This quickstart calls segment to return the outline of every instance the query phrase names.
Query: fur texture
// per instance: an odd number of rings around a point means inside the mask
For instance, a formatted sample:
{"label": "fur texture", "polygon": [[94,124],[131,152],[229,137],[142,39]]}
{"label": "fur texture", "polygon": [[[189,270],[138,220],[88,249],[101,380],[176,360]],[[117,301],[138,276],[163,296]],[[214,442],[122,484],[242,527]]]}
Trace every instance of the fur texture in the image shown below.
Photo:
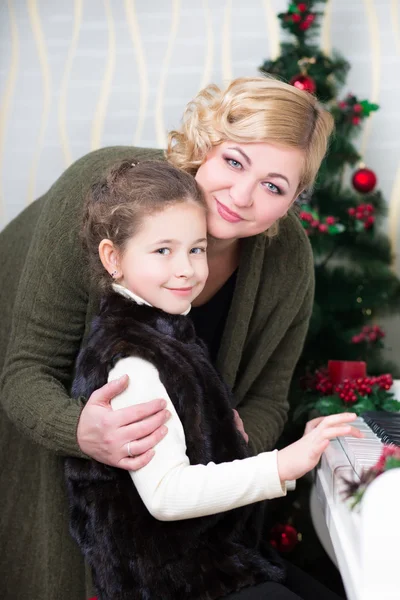
{"label": "fur texture", "polygon": [[[265,502],[211,516],[174,522],[161,522],[151,516],[141,500],[127,472],[92,461],[70,458],[66,462],[66,478],[71,510],[70,530],[92,570],[94,583],[100,600],[214,600],[245,587],[267,580],[282,581],[285,576],[280,562],[270,549],[260,550],[259,536]],[[143,306],[114,293],[104,300],[99,316],[94,319],[87,346],[80,352],[72,395],[88,398],[93,391],[106,383],[109,371],[119,359],[129,356],[139,356],[153,363],[156,367],[182,422],[185,431],[188,456],[191,464],[219,463],[247,457],[250,453],[234,423],[229,392],[211,364],[204,344],[197,338],[190,318],[177,315],[170,315],[152,307]]]}

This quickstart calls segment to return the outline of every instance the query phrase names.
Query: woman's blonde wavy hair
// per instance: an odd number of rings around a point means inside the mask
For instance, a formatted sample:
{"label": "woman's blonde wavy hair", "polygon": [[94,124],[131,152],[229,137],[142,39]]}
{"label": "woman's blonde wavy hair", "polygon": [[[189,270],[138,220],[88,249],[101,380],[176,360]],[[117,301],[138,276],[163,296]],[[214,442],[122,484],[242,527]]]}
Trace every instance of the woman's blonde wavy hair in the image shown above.
{"label": "woman's blonde wavy hair", "polygon": [[[303,172],[296,195],[305,189],[311,189],[328,146],[329,137],[333,129],[333,119],[330,113],[322,107],[314,96],[295,87],[271,77],[244,77],[233,80],[224,91],[212,84],[201,90],[185,109],[181,128],[170,132],[166,154],[168,161],[175,166],[195,175],[212,147],[229,140],[240,143],[266,142],[303,150],[305,158]],[[277,233],[277,224],[268,230],[267,235],[271,237]]]}

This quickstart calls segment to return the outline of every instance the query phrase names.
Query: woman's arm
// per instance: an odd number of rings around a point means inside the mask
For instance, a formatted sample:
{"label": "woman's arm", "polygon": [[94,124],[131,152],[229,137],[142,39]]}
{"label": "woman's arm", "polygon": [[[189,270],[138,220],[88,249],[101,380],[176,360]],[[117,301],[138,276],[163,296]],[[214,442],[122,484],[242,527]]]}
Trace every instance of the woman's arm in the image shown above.
{"label": "woman's arm", "polygon": [[[123,393],[112,401],[112,406],[116,410],[141,402],[146,402],[155,396],[165,398],[171,415],[167,424],[168,432],[164,439],[155,447],[155,456],[149,464],[140,470],[131,473],[132,479],[142,499],[150,513],[159,520],[178,520],[208,515],[226,511],[258,501],[281,496],[286,493],[286,487],[280,480],[277,465],[277,452],[262,453],[258,456],[226,463],[201,465],[190,465],[186,452],[185,434],[180,420],[164,386],[161,382],[157,370],[151,363],[136,357],[128,357],[120,360],[110,373],[109,380],[117,379],[125,373],[129,375],[129,386]],[[135,452],[135,446],[140,442],[133,442],[130,450]]]}
{"label": "woman's arm", "polygon": [[79,194],[81,206],[83,201],[82,191],[78,189],[66,172],[41,201],[43,206],[33,236],[21,276],[14,306],[12,327],[2,380],[1,401],[8,416],[20,430],[41,445],[64,454],[81,455],[76,439],[76,428],[81,409],[80,403],[69,398],[66,391],[70,386],[74,360],[79,349],[84,330],[88,299],[82,272],[82,255],[78,238],[78,207],[73,199]]}
{"label": "woman's arm", "polygon": [[61,455],[82,456],[76,433],[82,407],[79,401],[70,398],[68,392],[70,388],[75,360],[81,344],[87,317],[95,308],[89,301],[84,261],[78,236],[78,232],[84,196],[92,183],[102,176],[105,170],[120,159],[135,155],[149,159],[152,153],[128,148],[111,148],[92,153],[82,158],[65,172],[41,200],[42,207],[20,279],[14,307],[12,329],[2,379],[1,400],[3,408],[12,422],[35,442]]}

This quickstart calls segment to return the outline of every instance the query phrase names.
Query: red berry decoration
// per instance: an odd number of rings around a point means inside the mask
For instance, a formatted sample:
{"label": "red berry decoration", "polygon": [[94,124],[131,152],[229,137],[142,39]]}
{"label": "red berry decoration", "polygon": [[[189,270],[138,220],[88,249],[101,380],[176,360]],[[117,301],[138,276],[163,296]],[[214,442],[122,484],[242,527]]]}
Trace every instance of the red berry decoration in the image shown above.
{"label": "red berry decoration", "polygon": [[375,221],[375,216],[372,215],[375,211],[374,205],[368,204],[361,204],[356,207],[352,207],[348,209],[348,214],[352,217],[357,221],[359,221],[364,224],[364,229],[371,229]]}
{"label": "red berry decoration", "polygon": [[300,24],[299,27],[300,30],[305,31],[310,28],[315,19],[315,15],[311,13],[310,12]]}
{"label": "red berry decoration", "polygon": [[290,84],[299,89],[313,94],[316,90],[316,86],[315,82],[312,78],[307,75],[302,74],[298,74],[290,80]]}
{"label": "red berry decoration", "polygon": [[364,228],[366,229],[370,229],[373,225],[375,221],[375,217],[373,216],[368,216],[365,221],[364,224]]}
{"label": "red berry decoration", "polygon": [[299,535],[296,529],[292,526],[288,524],[277,524],[271,529],[270,534],[270,544],[280,552],[285,553],[292,551],[297,544],[299,540]]}
{"label": "red berry decoration", "polygon": [[368,193],[372,192],[375,187],[377,183],[377,178],[374,172],[367,168],[361,168],[356,171],[353,175],[352,179],[352,183],[354,187],[358,192],[363,193]]}

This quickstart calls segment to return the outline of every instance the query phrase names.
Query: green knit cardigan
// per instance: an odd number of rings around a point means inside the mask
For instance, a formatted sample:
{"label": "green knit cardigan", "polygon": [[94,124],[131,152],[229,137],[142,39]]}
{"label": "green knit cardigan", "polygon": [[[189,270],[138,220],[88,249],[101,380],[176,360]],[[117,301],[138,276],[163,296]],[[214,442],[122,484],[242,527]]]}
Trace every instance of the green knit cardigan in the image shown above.
{"label": "green knit cardigan", "polygon": [[[78,237],[82,201],[89,187],[114,163],[123,158],[139,160],[164,158],[161,151],[124,147],[114,147],[96,151],[80,159],[67,170],[43,197],[29,207],[0,234],[2,281],[8,285],[1,299],[0,342],[0,370],[4,362],[1,385],[0,442],[2,450],[0,532],[3,548],[0,554],[0,597],[4,600],[27,597],[31,600],[82,600],[91,592],[85,585],[85,567],[77,549],[68,534],[68,510],[63,485],[62,456],[82,456],[75,435],[81,408],[79,402],[68,397],[75,359],[100,301],[89,289],[86,264]],[[264,234],[243,240],[236,286],[217,358],[217,366],[223,378],[233,390],[236,404],[253,447],[256,452],[272,449],[284,426],[288,409],[287,394],[292,375],[303,345],[312,308],[314,285],[312,252],[307,238],[296,216],[290,213],[281,223],[279,235],[269,241]]]}

